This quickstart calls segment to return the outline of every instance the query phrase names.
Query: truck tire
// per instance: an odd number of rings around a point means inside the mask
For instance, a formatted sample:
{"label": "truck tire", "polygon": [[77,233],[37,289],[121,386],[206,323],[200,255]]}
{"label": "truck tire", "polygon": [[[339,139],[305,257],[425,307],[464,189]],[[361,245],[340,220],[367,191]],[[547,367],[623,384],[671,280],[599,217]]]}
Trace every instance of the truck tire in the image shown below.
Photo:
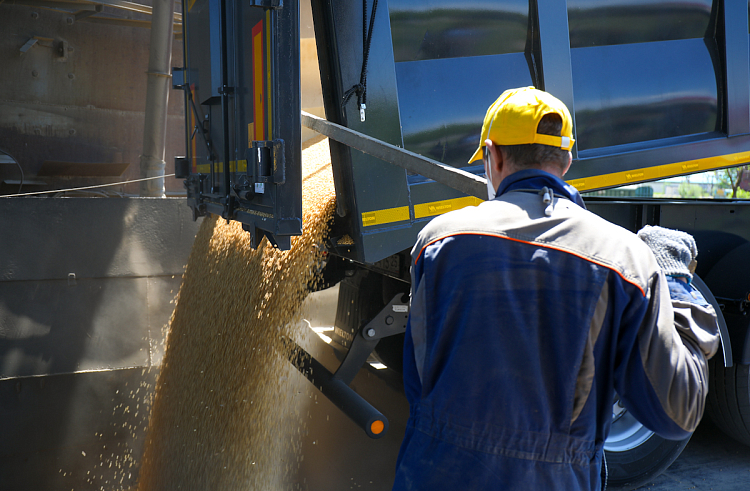
{"label": "truck tire", "polygon": [[725,434],[746,445],[750,445],[750,366],[737,364],[730,367],[725,367],[720,356],[716,356],[709,361],[709,390],[707,408],[707,414],[716,426],[722,430]]}
{"label": "truck tire", "polygon": [[[732,366],[726,367],[720,350],[709,362],[709,391],[706,412],[712,421],[727,435],[743,444],[750,445],[750,367],[746,364],[738,363],[743,354],[742,347],[745,341],[746,331],[750,328],[747,313],[732,307],[730,303],[723,312],[717,308],[720,323],[724,322],[733,342],[739,344],[733,348]],[[750,242],[737,247],[723,257],[711,270],[706,279],[714,295],[729,299],[740,299],[747,298],[747,292],[750,287],[750,266],[746,259],[750,251]]]}
{"label": "truck tire", "polygon": [[613,421],[610,433],[604,444],[608,478],[607,483],[607,490],[625,491],[637,488],[647,483],[667,469],[681,453],[691,437],[678,441],[667,440],[647,429],[616,402],[613,406]]}

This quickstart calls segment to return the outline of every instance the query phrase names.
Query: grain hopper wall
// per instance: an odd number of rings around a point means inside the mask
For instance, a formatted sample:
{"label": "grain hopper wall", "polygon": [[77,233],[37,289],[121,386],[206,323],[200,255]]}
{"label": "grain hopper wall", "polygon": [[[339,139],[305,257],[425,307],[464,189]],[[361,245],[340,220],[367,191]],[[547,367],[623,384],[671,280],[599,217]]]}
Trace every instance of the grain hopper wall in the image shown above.
{"label": "grain hopper wall", "polygon": [[161,360],[165,328],[174,307],[173,303],[198,225],[181,199],[57,199],[25,198],[21,199],[0,199],[0,244],[0,435],[0,479],[3,489],[26,490],[83,488],[93,476],[86,473],[105,463],[96,476],[96,483],[114,482],[133,483],[138,474],[128,465],[139,457],[148,409],[148,400]]}

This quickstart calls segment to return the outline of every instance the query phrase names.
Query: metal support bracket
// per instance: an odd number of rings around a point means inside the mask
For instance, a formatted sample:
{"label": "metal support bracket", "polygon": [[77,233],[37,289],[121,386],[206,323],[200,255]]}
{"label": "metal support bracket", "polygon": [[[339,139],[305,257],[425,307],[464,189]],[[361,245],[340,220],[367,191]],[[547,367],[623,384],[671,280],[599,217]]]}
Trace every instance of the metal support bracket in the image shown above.
{"label": "metal support bracket", "polygon": [[388,427],[388,420],[376,409],[350,388],[349,385],[369,357],[380,338],[405,332],[409,310],[407,294],[397,294],[375,317],[364,326],[354,338],[347,354],[334,375],[298,345],[293,344],[289,353],[289,361],[336,405],[372,438],[380,438],[386,434]]}
{"label": "metal support bracket", "polygon": [[334,376],[348,384],[352,381],[358,372],[365,363],[381,338],[405,332],[409,312],[408,295],[398,293],[376,316],[363,327],[359,331],[352,341],[350,348]]}
{"label": "metal support bracket", "polygon": [[328,369],[295,343],[288,340],[289,349],[288,358],[291,363],[336,406],[356,424],[371,438],[375,439],[380,438],[386,434],[389,426],[387,418],[340,379],[333,375]]}

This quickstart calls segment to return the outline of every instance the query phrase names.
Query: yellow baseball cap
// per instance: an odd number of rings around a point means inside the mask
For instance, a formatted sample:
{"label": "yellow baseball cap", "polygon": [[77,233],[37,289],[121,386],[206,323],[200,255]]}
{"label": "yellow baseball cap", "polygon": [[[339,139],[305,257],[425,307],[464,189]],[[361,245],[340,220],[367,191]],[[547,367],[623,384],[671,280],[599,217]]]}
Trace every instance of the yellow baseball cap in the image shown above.
{"label": "yellow baseball cap", "polygon": [[[499,145],[541,144],[557,147],[569,151],[575,142],[572,136],[572,118],[566,106],[559,100],[548,93],[532,87],[515,88],[507,90],[488,108],[483,124],[479,147],[469,161],[470,163],[483,158],[482,149],[488,139]],[[543,116],[550,113],[556,113],[562,118],[562,136],[552,136],[537,133],[537,127]]]}

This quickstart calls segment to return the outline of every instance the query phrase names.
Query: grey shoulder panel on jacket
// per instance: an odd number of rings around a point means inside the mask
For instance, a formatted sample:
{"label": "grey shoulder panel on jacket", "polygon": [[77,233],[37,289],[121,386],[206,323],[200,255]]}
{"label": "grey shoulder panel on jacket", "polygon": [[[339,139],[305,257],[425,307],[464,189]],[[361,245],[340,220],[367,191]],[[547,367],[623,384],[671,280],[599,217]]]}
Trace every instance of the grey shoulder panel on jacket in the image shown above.
{"label": "grey shoulder panel on jacket", "polygon": [[436,217],[421,231],[412,252],[414,262],[429,244],[447,237],[464,234],[486,235],[515,240],[564,251],[615,271],[627,281],[636,285],[644,292],[652,276],[659,270],[651,250],[635,234],[596,215],[565,199],[555,198],[550,216],[545,215],[546,204],[542,203],[540,195],[530,192],[517,191],[507,193],[494,200],[458,210]]}

